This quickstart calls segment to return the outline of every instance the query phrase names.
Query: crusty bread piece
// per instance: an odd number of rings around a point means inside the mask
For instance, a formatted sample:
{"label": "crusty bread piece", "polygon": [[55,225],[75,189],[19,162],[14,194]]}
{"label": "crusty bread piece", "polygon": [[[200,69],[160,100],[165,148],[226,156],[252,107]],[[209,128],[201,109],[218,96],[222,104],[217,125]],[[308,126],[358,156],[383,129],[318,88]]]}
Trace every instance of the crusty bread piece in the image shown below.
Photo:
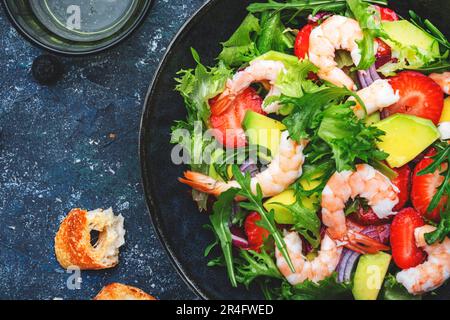
{"label": "crusty bread piece", "polygon": [[[104,211],[100,209],[89,212],[81,209],[73,209],[64,220],[61,224],[55,238],[55,251],[57,259],[63,268],[68,268],[72,266],[76,266],[82,270],[97,270],[110,268],[116,266],[119,261],[119,249],[125,242],[124,238],[125,232],[123,225],[125,220],[121,215],[115,216],[111,208]],[[91,245],[91,231],[99,231],[98,241],[95,245]]]}
{"label": "crusty bread piece", "polygon": [[104,287],[93,300],[156,300],[154,297],[137,288],[130,286],[125,285],[118,283],[113,283]]}

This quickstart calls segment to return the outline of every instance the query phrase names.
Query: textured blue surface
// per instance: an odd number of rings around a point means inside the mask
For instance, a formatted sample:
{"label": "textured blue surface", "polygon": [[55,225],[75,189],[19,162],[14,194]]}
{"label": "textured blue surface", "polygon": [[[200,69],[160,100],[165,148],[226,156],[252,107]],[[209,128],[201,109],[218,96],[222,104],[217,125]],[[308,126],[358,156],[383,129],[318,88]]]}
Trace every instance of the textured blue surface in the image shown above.
{"label": "textured blue surface", "polygon": [[[11,27],[4,12],[0,10],[0,286],[0,299],[90,299],[106,284],[116,281],[137,286],[161,299],[187,299],[195,297],[173,269],[153,230],[144,200],[140,179],[138,151],[138,133],[142,104],[152,76],[170,41],[183,23],[205,1],[201,0],[157,0],[152,11],[140,29],[128,40],[110,51],[89,58],[63,59],[66,70],[65,78],[54,87],[41,87],[33,81],[30,71],[31,62],[42,52],[27,42]],[[74,206],[89,209],[113,207],[114,211],[124,216],[127,230],[126,245],[122,247],[119,267],[107,271],[83,272],[81,290],[69,290],[66,284],[69,274],[59,267],[54,255],[54,236],[65,214]]]}

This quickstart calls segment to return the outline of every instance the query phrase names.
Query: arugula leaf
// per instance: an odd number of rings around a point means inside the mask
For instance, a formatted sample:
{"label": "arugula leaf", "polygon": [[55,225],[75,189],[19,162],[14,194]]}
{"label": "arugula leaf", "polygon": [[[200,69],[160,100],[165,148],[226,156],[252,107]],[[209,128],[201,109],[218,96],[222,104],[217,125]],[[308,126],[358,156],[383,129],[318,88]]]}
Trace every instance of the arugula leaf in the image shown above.
{"label": "arugula leaf", "polygon": [[376,60],[375,39],[386,34],[382,31],[380,20],[377,20],[377,12],[375,8],[362,0],[347,0],[347,5],[359,23],[363,33],[363,39],[358,44],[361,51],[361,60],[356,68],[359,70],[367,70],[374,64]]}
{"label": "arugula leaf", "polygon": [[348,102],[344,104],[332,106],[326,109],[323,114],[323,118],[317,134],[323,140],[331,147],[336,164],[336,168],[340,172],[344,170],[353,170],[355,161],[358,159],[366,163],[375,160],[383,160],[389,157],[387,153],[378,150],[376,143],[385,132],[373,126],[367,127],[365,123],[356,117],[351,107],[354,103]]}
{"label": "arugula leaf", "polygon": [[310,243],[313,248],[318,248],[321,240],[320,236],[320,232],[321,222],[317,215],[317,210],[306,208],[303,204],[300,196],[297,196],[297,199],[295,203],[291,205],[287,205],[280,203],[274,203],[275,205],[280,206],[290,211],[292,215],[295,222],[293,229],[297,231],[300,234]]}
{"label": "arugula leaf", "polygon": [[218,58],[230,67],[238,67],[252,60],[259,55],[255,42],[256,35],[260,33],[261,29],[259,19],[253,15],[249,14],[228,41],[223,43],[223,49]]}
{"label": "arugula leaf", "polygon": [[352,287],[350,283],[339,283],[337,280],[337,275],[333,273],[333,275],[317,283],[308,280],[300,284],[293,286],[286,281],[282,282],[280,293],[280,298],[284,300],[347,300],[352,298],[352,294],[351,291]]}
{"label": "arugula leaf", "polygon": [[431,245],[437,242],[443,242],[445,239],[450,233],[450,199],[449,197],[447,203],[441,214],[441,220],[438,225],[436,230],[433,232],[426,234],[425,235],[425,239],[427,243],[427,244]]}
{"label": "arugula leaf", "polygon": [[213,207],[213,213],[210,217],[211,224],[219,240],[220,244],[226,264],[228,275],[229,278],[233,287],[237,287],[237,283],[234,268],[232,249],[232,236],[229,227],[229,222],[231,215],[233,202],[239,191],[238,189],[230,189],[219,196]]}
{"label": "arugula leaf", "polygon": [[[311,13],[315,14],[319,11],[323,11],[339,13],[343,14],[346,9],[346,0],[293,0],[289,2],[278,2],[270,0],[266,3],[253,3],[248,6],[247,10],[254,13],[256,12],[273,11],[291,10],[293,11]],[[383,6],[387,5],[387,0],[368,0],[364,2],[382,5]]]}
{"label": "arugula leaf", "polygon": [[240,250],[240,256],[242,259],[238,260],[236,264],[236,278],[238,282],[244,285],[248,288],[251,283],[257,278],[262,277],[266,277],[278,279],[282,279],[282,276],[279,271],[274,261],[274,257],[271,256],[264,250],[260,253],[254,251]]}
{"label": "arugula leaf", "polygon": [[263,54],[272,50],[280,52],[285,52],[285,51],[294,47],[294,36],[286,31],[286,27],[282,24],[280,13],[270,13],[266,12],[262,14],[261,25],[261,31],[258,37],[257,42],[257,47],[260,53]]}
{"label": "arugula leaf", "polygon": [[450,68],[450,60],[441,59],[435,62],[429,63],[428,63],[420,67],[415,68],[413,67],[408,69],[412,70],[415,70],[425,74],[437,73],[441,73],[449,70]]}
{"label": "arugula leaf", "polygon": [[201,120],[207,125],[209,121],[210,109],[208,101],[223,92],[227,80],[231,77],[232,71],[226,67],[224,63],[219,61],[218,65],[212,68],[208,68],[201,64],[200,58],[197,52],[193,49],[191,49],[193,57],[197,64],[197,67],[193,70],[182,70],[177,74],[181,76],[176,79],[177,83],[176,89],[184,98],[188,113],[187,122],[192,124],[194,121]]}
{"label": "arugula leaf", "polygon": [[383,291],[383,300],[421,300],[422,296],[418,295],[418,296],[411,295],[402,284],[400,284],[392,274],[388,274],[385,279]]}
{"label": "arugula leaf", "polygon": [[427,19],[423,19],[417,15],[414,11],[410,10],[409,14],[411,18],[411,22],[420,29],[429,35],[439,43],[443,46],[448,49],[450,49],[450,43],[442,32],[433,24]]}
{"label": "arugula leaf", "polygon": [[428,167],[418,173],[419,176],[429,174],[433,174],[437,171],[441,172],[441,175],[444,176],[444,181],[438,189],[430,204],[428,208],[428,212],[432,212],[436,208],[437,208],[442,198],[445,194],[450,195],[450,145],[446,143],[441,144],[437,144],[435,145],[439,150],[437,154],[432,157],[433,161]]}
{"label": "arugula leaf", "polygon": [[241,188],[239,191],[238,195],[248,199],[249,202],[241,202],[240,204],[242,208],[251,211],[257,211],[261,216],[261,227],[262,227],[269,231],[270,235],[274,238],[276,246],[280,251],[293,272],[295,270],[288,252],[283,238],[280,232],[277,228],[274,218],[274,211],[267,212],[263,205],[263,197],[261,189],[259,185],[257,185],[257,193],[253,194],[251,187],[251,177],[248,173],[244,176],[236,165],[233,165],[232,170],[234,178],[239,184]]}

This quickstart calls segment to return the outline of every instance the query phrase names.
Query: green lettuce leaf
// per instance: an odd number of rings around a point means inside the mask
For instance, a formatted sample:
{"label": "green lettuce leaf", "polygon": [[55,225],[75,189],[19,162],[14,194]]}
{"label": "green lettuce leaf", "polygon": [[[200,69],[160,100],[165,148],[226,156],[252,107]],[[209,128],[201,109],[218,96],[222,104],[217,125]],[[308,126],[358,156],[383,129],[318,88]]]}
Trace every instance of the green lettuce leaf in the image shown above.
{"label": "green lettuce leaf", "polygon": [[363,40],[358,43],[361,53],[361,60],[357,67],[358,70],[367,70],[376,62],[375,38],[381,37],[385,34],[381,27],[378,11],[374,7],[361,0],[347,0],[347,5],[359,23],[364,35]]}
{"label": "green lettuce leaf", "polygon": [[219,60],[223,61],[227,66],[234,67],[238,67],[252,60],[259,55],[259,53],[255,41],[256,36],[261,32],[259,21],[260,20],[250,13],[244,20],[240,26],[231,37],[229,40],[223,43],[223,49],[219,56]]}
{"label": "green lettuce leaf", "polygon": [[188,113],[187,121],[192,124],[194,121],[201,120],[206,124],[208,124],[210,115],[210,109],[208,101],[222,92],[225,88],[226,82],[232,75],[232,71],[226,67],[224,63],[219,61],[218,65],[212,68],[208,68],[203,65],[197,52],[192,48],[192,54],[197,64],[196,69],[183,70],[178,73],[180,77],[176,79],[177,83],[176,90],[181,94],[184,99]]}
{"label": "green lettuce leaf", "polygon": [[261,31],[258,37],[257,41],[257,45],[258,51],[262,54],[273,50],[280,52],[285,52],[289,49],[292,49],[294,46],[294,42],[295,38],[290,32],[286,31],[286,27],[284,25],[281,20],[281,15],[279,12],[275,13],[270,13],[266,12],[262,14],[261,25]]}
{"label": "green lettuce leaf", "polygon": [[333,273],[333,275],[317,283],[308,280],[300,284],[293,286],[285,281],[282,284],[280,292],[280,298],[284,300],[347,300],[352,299],[352,293],[351,291],[352,287],[350,283],[339,283],[337,280],[337,275]]}
{"label": "green lettuce leaf", "polygon": [[418,296],[411,295],[402,284],[398,283],[396,279],[392,274],[388,274],[385,279],[383,291],[383,299],[386,300],[421,300],[422,296],[418,295]]}
{"label": "green lettuce leaf", "polygon": [[365,123],[356,117],[351,107],[354,103],[351,102],[340,105],[335,105],[328,108],[324,111],[322,121],[317,135],[331,147],[333,153],[333,157],[336,162],[336,167],[339,172],[345,170],[353,170],[357,159],[362,160],[365,164],[375,160],[385,160],[389,155],[377,149],[376,143],[384,134],[384,132],[375,127],[371,126],[367,127]]}
{"label": "green lettuce leaf", "polygon": [[299,98],[284,97],[280,100],[284,104],[290,104],[294,105],[294,109],[290,115],[283,120],[283,124],[287,127],[291,138],[297,141],[309,138],[315,135],[316,130],[319,126],[322,118],[322,113],[325,107],[332,103],[340,101],[344,98],[352,94],[348,89],[334,87],[319,90],[313,93],[308,93]]}
{"label": "green lettuce leaf", "polygon": [[280,203],[274,203],[278,206],[280,206],[290,211],[292,215],[295,222],[293,229],[303,236],[311,245],[314,248],[318,248],[320,244],[321,239],[320,234],[321,222],[317,215],[317,210],[310,209],[305,207],[302,202],[301,197],[297,197],[297,201],[291,205],[287,205]]}

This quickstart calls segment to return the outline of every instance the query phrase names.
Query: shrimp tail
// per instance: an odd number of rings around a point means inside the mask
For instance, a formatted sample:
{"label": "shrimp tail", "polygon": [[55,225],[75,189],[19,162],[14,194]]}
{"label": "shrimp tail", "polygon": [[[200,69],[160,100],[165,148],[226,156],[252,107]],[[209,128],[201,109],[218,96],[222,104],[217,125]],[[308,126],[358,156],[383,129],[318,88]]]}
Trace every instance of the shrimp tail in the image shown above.
{"label": "shrimp tail", "polygon": [[216,196],[220,196],[219,195],[226,190],[219,182],[212,178],[203,174],[191,171],[185,171],[184,174],[184,178],[177,179],[182,183],[187,185],[198,191]]}
{"label": "shrimp tail", "polygon": [[345,246],[350,249],[361,254],[373,254],[377,253],[381,251],[386,251],[390,249],[389,247],[365,235],[356,232],[352,230],[348,230],[347,237],[348,242]]}

